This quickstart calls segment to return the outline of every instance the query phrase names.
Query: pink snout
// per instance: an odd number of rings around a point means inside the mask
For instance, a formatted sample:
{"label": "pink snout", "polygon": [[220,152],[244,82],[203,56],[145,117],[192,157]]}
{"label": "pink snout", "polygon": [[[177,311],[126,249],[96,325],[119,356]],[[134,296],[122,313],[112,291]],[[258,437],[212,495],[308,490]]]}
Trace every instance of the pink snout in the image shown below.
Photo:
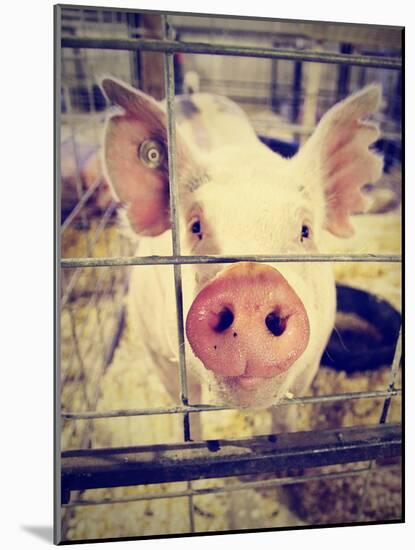
{"label": "pink snout", "polygon": [[188,313],[186,321],[186,335],[194,353],[202,362],[206,368],[221,376],[230,377],[244,389],[254,389],[265,378],[271,378],[284,372],[299,358],[306,348],[309,340],[309,323],[307,314],[303,303],[281,273],[271,266],[249,262],[241,262],[224,270],[203,288],[195,298]]}

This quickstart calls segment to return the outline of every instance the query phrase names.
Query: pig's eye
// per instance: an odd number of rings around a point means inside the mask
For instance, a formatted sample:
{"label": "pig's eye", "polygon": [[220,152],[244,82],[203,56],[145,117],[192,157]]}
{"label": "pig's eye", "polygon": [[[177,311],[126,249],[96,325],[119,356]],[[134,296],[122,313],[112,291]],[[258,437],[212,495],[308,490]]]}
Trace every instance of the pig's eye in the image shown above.
{"label": "pig's eye", "polygon": [[150,168],[157,168],[163,163],[164,159],[164,153],[163,146],[158,142],[154,140],[145,140],[140,146],[138,151],[138,155],[140,159],[144,165]]}
{"label": "pig's eye", "polygon": [[202,232],[201,223],[199,219],[196,219],[191,223],[190,228],[191,232],[196,235],[197,235],[200,240],[202,239]]}
{"label": "pig's eye", "polygon": [[308,225],[304,224],[303,223],[301,230],[301,242],[302,242],[310,237],[310,229]]}

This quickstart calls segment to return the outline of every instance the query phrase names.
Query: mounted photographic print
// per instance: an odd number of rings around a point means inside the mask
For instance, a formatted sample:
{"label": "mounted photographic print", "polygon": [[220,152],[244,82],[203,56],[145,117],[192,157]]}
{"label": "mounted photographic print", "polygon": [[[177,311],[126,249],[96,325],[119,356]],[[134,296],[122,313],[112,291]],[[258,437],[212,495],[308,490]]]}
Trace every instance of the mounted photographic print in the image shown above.
{"label": "mounted photographic print", "polygon": [[55,7],[55,194],[56,224],[55,543],[129,539],[403,521],[402,484],[401,266],[403,27],[253,18],[60,5]]}

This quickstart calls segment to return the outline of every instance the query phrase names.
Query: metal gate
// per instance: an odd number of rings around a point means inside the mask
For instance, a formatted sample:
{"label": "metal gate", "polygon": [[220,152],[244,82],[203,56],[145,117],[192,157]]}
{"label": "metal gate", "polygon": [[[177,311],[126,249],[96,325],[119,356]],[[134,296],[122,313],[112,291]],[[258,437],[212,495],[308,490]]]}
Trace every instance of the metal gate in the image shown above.
{"label": "metal gate", "polygon": [[[337,86],[319,96],[324,108],[329,98],[338,93],[344,94],[351,67],[360,67],[360,79],[365,70],[384,69],[398,76],[388,80],[389,91],[401,86],[401,59],[392,55],[354,54],[346,49],[339,53],[305,49],[304,37],[284,38],[289,47],[277,47],[274,35],[270,34],[271,46],[241,45],[231,32],[219,43],[192,41],[192,34],[203,33],[202,27],[172,24],[179,16],[162,15],[163,37],[144,37],[134,12],[55,7],[56,43],[56,154],[57,158],[56,183],[61,182],[62,142],[71,149],[74,162],[71,207],[59,223],[58,245],[62,250],[59,300],[65,320],[57,339],[67,356],[57,358],[62,367],[56,378],[58,429],[56,447],[59,478],[56,493],[56,525],[60,525],[62,505],[64,530],[69,512],[77,507],[184,497],[188,498],[189,532],[195,531],[193,498],[198,495],[267,488],[316,480],[358,476],[365,481],[355,520],[360,522],[372,471],[388,467],[387,462],[401,454],[401,425],[386,423],[392,398],[402,394],[396,383],[401,360],[401,332],[398,339],[387,385],[385,389],[293,398],[277,406],[288,406],[376,398],[384,399],[378,425],[285,434],[274,434],[227,440],[192,441],[190,414],[223,410],[227,407],[189,403],[184,342],[181,266],[185,264],[233,263],[238,261],[273,262],[364,262],[400,263],[402,258],[396,254],[340,254],[285,256],[186,256],[181,253],[179,237],[178,196],[175,155],[176,147],[174,97],[178,87],[176,54],[180,53],[271,60],[272,81],[265,99],[260,97],[253,101],[247,92],[238,98],[243,102],[269,105],[274,112],[283,101],[281,93],[295,94],[290,110],[291,126],[299,140],[312,129],[297,123],[299,106],[307,94],[301,87],[302,66],[309,61],[339,68]],[[168,119],[168,139],[173,256],[136,257],[129,241],[115,223],[118,203],[99,191],[107,185],[101,173],[87,185],[82,158],[84,144],[92,141],[83,134],[86,119],[86,133],[90,132],[91,116],[94,121],[94,143],[98,148],[101,125],[108,107],[90,75],[94,73],[95,51],[108,55],[121,77],[137,82],[135,56],[139,52],[156,52],[164,55],[164,77]],[[127,290],[129,267],[145,265],[173,265],[177,315],[180,385],[180,406],[99,411],[96,407],[100,394],[100,380],[112,360],[123,329],[124,311],[122,299]],[[121,448],[93,449],[90,445],[94,419],[175,414],[182,418],[183,443]],[[86,489],[187,481],[186,489],[128,497],[93,499],[82,496]],[[306,474],[291,471],[293,463],[297,469],[369,461],[365,466],[339,472]],[[276,62],[282,60],[294,63],[293,82],[277,89]],[[225,486],[194,488],[192,481],[225,476],[252,476]],[[384,125],[389,136],[400,137],[398,108],[395,100],[391,115]],[[95,37],[91,31],[95,21],[121,30],[115,38]],[[85,33],[77,36],[63,30],[73,17],[83,28]],[[65,68],[71,63],[77,76],[65,80]],[[266,120],[253,116],[258,130],[268,125]],[[74,311],[74,300],[85,300],[82,312]],[[61,210],[61,195],[58,190],[56,209]],[[67,537],[58,527],[55,538]],[[202,79],[201,86],[219,86]],[[382,144],[385,155],[391,144]],[[178,39],[178,35],[191,37],[187,40]],[[88,336],[88,326],[95,328]]]}

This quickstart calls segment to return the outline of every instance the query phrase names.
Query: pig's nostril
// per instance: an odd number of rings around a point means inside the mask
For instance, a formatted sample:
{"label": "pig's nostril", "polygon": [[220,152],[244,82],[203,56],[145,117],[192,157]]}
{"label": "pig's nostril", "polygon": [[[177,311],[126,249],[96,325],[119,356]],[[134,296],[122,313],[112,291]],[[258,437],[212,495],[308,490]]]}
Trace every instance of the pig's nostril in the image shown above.
{"label": "pig's nostril", "polygon": [[272,334],[276,336],[280,336],[285,330],[286,326],[286,320],[282,318],[277,314],[275,312],[271,312],[266,316],[265,320],[265,324],[268,329]]}
{"label": "pig's nostril", "polygon": [[233,313],[229,308],[225,307],[218,315],[218,321],[216,325],[214,326],[214,330],[217,332],[222,332],[229,328],[232,324],[234,319],[234,315]]}

